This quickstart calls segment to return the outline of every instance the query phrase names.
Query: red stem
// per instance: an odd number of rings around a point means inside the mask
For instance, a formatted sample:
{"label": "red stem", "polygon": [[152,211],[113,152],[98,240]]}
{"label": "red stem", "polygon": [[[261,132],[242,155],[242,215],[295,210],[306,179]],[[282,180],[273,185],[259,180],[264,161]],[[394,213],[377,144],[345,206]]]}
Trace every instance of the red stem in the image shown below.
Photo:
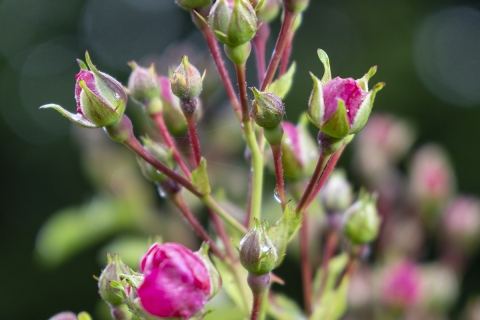
{"label": "red stem", "polygon": [[258,81],[260,85],[263,80],[266,70],[266,49],[268,38],[270,35],[270,28],[268,23],[262,23],[258,30],[255,37],[252,41],[254,45],[255,54],[256,56]]}
{"label": "red stem", "polygon": [[246,70],[245,72],[246,65],[247,64],[243,63],[239,65],[235,64],[235,68],[237,77],[239,92],[241,107],[242,118],[241,118],[243,123],[250,121],[249,117],[248,108],[248,100],[246,82]]}
{"label": "red stem", "polygon": [[330,261],[334,254],[338,241],[338,237],[339,235],[337,230],[329,230],[327,235],[325,248],[324,249],[322,260],[322,274],[319,289],[317,295],[319,298],[322,294],[325,288],[328,277],[329,269],[329,265]]}
{"label": "red stem", "polygon": [[285,11],[284,18],[279,35],[268,66],[261,86],[260,91],[264,91],[268,84],[270,84],[274,76],[288,41],[289,35],[291,31],[297,15],[296,13],[286,10]]}
{"label": "red stem", "polygon": [[301,227],[300,234],[300,246],[301,268],[302,284],[304,304],[304,308],[307,316],[310,316],[312,309],[311,305],[312,301],[312,272],[310,264],[309,253],[309,247],[308,242],[309,242],[307,229],[308,227],[308,215],[304,214]]}
{"label": "red stem", "polygon": [[281,143],[276,143],[278,144],[272,144],[271,147],[272,152],[273,156],[275,171],[277,183],[277,188],[279,197],[281,202],[282,209],[284,212],[286,205],[286,200],[284,180],[283,175],[282,154]]}
{"label": "red stem", "polygon": [[296,208],[295,212],[298,214],[303,214],[304,209],[307,207],[307,201],[314,190],[317,183],[320,179],[328,161],[330,157],[324,154],[326,153],[321,152],[316,166],[313,174]]}
{"label": "red stem", "polygon": [[316,195],[318,194],[328,178],[334,169],[345,148],[345,143],[341,148],[341,149],[334,153],[331,157],[326,166],[324,171],[319,180],[314,190],[308,199],[305,206],[307,208],[315,198]]}
{"label": "red stem", "polygon": [[211,251],[222,260],[225,260],[225,256],[219,249],[213,240],[209,236],[208,234],[189,209],[182,196],[181,193],[176,193],[170,196],[170,198],[172,201],[182,213],[192,228],[201,239],[209,244]]}
{"label": "red stem", "polygon": [[185,114],[190,140],[194,155],[195,163],[196,168],[199,165],[201,158],[200,143],[197,132],[196,126],[195,115],[193,114]]}
{"label": "red stem", "polygon": [[[241,119],[241,108],[227,70],[225,67],[223,58],[217,41],[215,37],[207,25],[204,26],[199,28],[203,35],[208,46],[214,62],[218,71],[219,75],[224,86],[228,97],[230,101],[235,114],[240,121]],[[194,21],[198,19],[198,18],[192,10],[191,14]]]}
{"label": "red stem", "polygon": [[198,197],[202,198],[203,196],[193,184],[188,180],[178,174],[159,161],[145,149],[133,134],[128,138],[123,143],[138,155],[153,166],[158,170],[173,180],[177,182]]}
{"label": "red stem", "polygon": [[173,156],[176,161],[187,178],[190,178],[190,171],[181,157],[179,153],[175,143],[172,138],[168,130],[164,121],[163,114],[160,112],[151,115],[152,120],[153,120],[157,127],[161,136],[168,147],[173,149]]}
{"label": "red stem", "polygon": [[292,49],[294,34],[292,31],[289,35],[289,38],[285,49],[283,53],[279,71],[279,74],[280,76],[286,73],[288,66]]}
{"label": "red stem", "polygon": [[253,292],[253,302],[250,320],[257,320],[259,317],[261,311],[262,301],[263,303],[264,292],[258,293]]}

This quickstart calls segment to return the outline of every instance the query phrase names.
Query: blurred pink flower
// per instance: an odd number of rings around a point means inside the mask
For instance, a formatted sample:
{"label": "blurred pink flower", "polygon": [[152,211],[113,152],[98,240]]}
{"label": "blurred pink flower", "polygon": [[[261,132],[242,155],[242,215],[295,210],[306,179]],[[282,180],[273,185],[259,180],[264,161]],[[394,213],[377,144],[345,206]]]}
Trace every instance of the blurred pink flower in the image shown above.
{"label": "blurred pink flower", "polygon": [[385,271],[384,280],[381,289],[381,295],[380,299],[387,305],[394,308],[404,309],[414,305],[418,302],[420,295],[420,273],[418,268],[412,261],[402,261],[387,267],[389,268]]}

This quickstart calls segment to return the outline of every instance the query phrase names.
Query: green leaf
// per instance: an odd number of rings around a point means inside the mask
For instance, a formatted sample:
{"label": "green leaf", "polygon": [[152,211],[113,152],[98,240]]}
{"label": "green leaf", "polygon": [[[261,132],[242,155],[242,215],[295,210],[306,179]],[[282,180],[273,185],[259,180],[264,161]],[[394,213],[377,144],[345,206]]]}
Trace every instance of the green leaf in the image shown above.
{"label": "green leaf", "polygon": [[342,138],[349,135],[350,128],[346,113],[347,113],[345,103],[342,99],[338,99],[338,105],[337,109],[330,119],[326,123],[321,126],[321,131],[330,136],[334,138]]}
{"label": "green leaf", "polygon": [[192,177],[191,175],[192,182],[203,195],[207,195],[211,192],[211,188],[209,182],[208,175],[206,169],[206,162],[205,158],[202,157],[200,162],[197,168],[192,172]]}
{"label": "green leaf", "polygon": [[349,277],[345,277],[339,287],[335,290],[327,292],[322,296],[321,303],[315,306],[310,320],[335,320],[340,319],[345,312],[347,307],[347,290],[349,281]]}
{"label": "green leaf", "polygon": [[296,303],[296,302],[284,295],[280,294],[273,294],[273,296],[269,299],[273,300],[269,304],[268,314],[276,320],[303,320],[307,318],[302,311],[302,310]]}
{"label": "green leaf", "polygon": [[282,99],[287,95],[291,88],[293,81],[293,77],[295,73],[296,69],[296,64],[294,61],[288,70],[288,71],[273,82],[267,87],[266,91],[269,92],[273,93]]}
{"label": "green leaf", "polygon": [[278,261],[276,266],[280,265],[286,252],[287,245],[293,238],[301,225],[302,219],[302,215],[296,214],[291,206],[287,205],[284,212],[283,217],[273,226],[268,229],[267,233],[269,237],[273,243],[277,251],[278,257]]}
{"label": "green leaf", "polygon": [[[324,291],[325,292],[331,291],[337,282],[338,276],[342,273],[346,266],[348,261],[348,254],[343,253],[331,259],[329,263],[329,272]],[[313,284],[313,289],[314,293],[318,293],[319,288],[323,271],[320,267],[315,276]],[[317,298],[321,298],[317,295],[313,295]]]}
{"label": "green leaf", "polygon": [[[245,303],[242,294],[242,288],[239,288],[233,269],[225,262],[215,256],[211,256],[214,263],[222,278],[222,287],[237,307],[239,312],[240,312],[246,317],[250,316],[250,306],[252,305],[253,299],[250,289],[246,287],[246,292],[250,300]],[[238,268],[242,274],[241,279],[243,282],[247,277],[247,271],[243,268]]]}

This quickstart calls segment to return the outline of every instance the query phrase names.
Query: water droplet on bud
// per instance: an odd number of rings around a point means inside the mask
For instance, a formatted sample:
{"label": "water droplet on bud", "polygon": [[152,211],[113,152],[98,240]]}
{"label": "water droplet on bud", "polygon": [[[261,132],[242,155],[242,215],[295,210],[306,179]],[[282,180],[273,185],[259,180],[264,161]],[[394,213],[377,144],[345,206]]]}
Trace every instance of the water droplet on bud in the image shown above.
{"label": "water droplet on bud", "polygon": [[280,195],[279,192],[278,187],[275,187],[274,193],[274,197],[277,202],[280,203],[281,203]]}
{"label": "water droplet on bud", "polygon": [[157,184],[158,195],[159,193],[160,198],[164,198],[166,197],[166,193],[165,192],[161,185],[157,183],[156,186]]}

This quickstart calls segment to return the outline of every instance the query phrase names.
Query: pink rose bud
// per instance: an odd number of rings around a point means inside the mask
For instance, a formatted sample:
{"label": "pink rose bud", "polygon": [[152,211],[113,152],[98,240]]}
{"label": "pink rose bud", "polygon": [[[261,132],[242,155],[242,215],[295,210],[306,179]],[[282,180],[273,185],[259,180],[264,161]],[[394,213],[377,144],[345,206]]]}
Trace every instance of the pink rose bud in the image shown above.
{"label": "pink rose bud", "polygon": [[412,197],[427,209],[432,208],[437,208],[445,203],[453,192],[454,188],[454,178],[451,166],[444,150],[438,146],[434,145],[427,145],[418,150],[415,154],[412,161],[410,172],[410,190]]}
{"label": "pink rose bud", "polygon": [[417,266],[412,261],[402,261],[392,265],[388,266],[385,272],[380,293],[380,298],[384,304],[392,308],[403,310],[416,304],[420,297],[420,289],[421,284],[420,279],[420,272]]}
{"label": "pink rose bud", "polygon": [[[159,97],[160,90],[159,85],[156,78],[157,78],[153,64],[148,68],[138,66],[136,62],[132,61],[128,64],[132,69],[128,82],[129,93],[134,99],[140,103],[145,104],[149,104],[151,100]],[[161,111],[161,105],[159,111]],[[148,112],[151,114],[153,112]]]}
{"label": "pink rose bud", "polygon": [[443,217],[443,227],[446,233],[449,242],[465,250],[471,250],[477,247],[480,234],[480,201],[478,198],[471,196],[465,196],[457,196],[448,206]]}
{"label": "pink rose bud", "polygon": [[77,320],[77,315],[71,312],[62,312],[55,315],[48,319],[51,320]]}
{"label": "pink rose bud", "polygon": [[51,104],[44,105],[39,109],[52,108],[58,111],[71,121],[80,126],[88,128],[96,128],[108,126],[119,122],[125,110],[127,102],[127,95],[121,83],[110,76],[96,69],[90,59],[88,52],[86,52],[86,58],[87,66],[83,61],[77,60],[81,69],[76,76],[75,96],[77,105],[77,114],[70,113],[59,105]]}
{"label": "pink rose bud", "polygon": [[324,65],[325,71],[323,78],[320,80],[311,74],[314,85],[309,102],[308,114],[312,123],[318,127],[322,132],[331,137],[340,139],[349,135],[354,134],[361,130],[367,121],[371,111],[376,93],[384,87],[385,83],[379,83],[373,87],[372,91],[368,91],[368,80],[376,73],[376,67],[372,67],[361,79],[355,80],[352,78],[345,79],[338,77],[331,79],[331,75],[329,59],[327,55],[323,50],[319,49],[318,56]]}
{"label": "pink rose bud", "polygon": [[142,306],[151,315],[164,318],[176,318],[189,319],[201,311],[204,306],[218,290],[219,276],[212,264],[208,265],[202,257],[177,243],[168,243],[160,244],[156,243],[149,250],[143,258],[140,267],[145,277],[137,292]]}

